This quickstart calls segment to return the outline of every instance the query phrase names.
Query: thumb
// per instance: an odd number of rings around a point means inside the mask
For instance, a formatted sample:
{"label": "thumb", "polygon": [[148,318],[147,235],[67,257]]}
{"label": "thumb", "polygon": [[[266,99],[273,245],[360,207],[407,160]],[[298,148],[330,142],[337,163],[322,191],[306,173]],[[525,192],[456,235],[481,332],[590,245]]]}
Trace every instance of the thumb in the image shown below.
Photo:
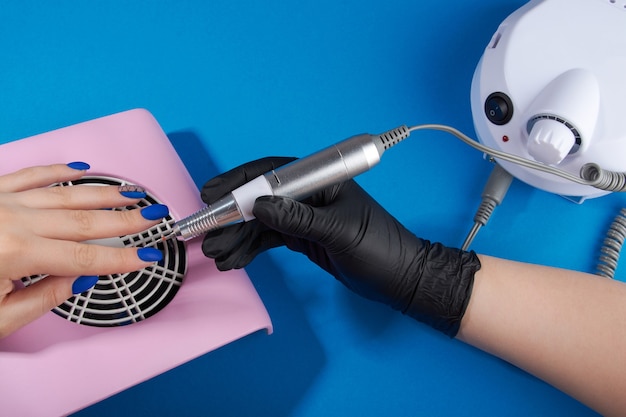
{"label": "thumb", "polygon": [[40,317],[69,298],[74,294],[89,290],[97,281],[97,276],[66,277],[50,276],[25,288],[7,294],[0,304],[0,339]]}
{"label": "thumb", "polygon": [[322,209],[313,207],[289,198],[274,196],[261,196],[255,202],[253,213],[257,219],[271,228],[279,232],[290,236],[304,239],[324,245],[333,235],[334,227],[332,219],[324,215]]}

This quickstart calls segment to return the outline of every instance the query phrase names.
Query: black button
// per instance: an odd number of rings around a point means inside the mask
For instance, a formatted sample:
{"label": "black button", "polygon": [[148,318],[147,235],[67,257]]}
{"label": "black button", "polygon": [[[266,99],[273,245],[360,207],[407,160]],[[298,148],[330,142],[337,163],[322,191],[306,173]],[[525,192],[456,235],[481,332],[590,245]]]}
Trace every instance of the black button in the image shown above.
{"label": "black button", "polygon": [[485,113],[488,120],[497,125],[503,125],[509,122],[513,115],[513,106],[509,97],[505,94],[501,92],[494,92],[488,96],[485,102]]}

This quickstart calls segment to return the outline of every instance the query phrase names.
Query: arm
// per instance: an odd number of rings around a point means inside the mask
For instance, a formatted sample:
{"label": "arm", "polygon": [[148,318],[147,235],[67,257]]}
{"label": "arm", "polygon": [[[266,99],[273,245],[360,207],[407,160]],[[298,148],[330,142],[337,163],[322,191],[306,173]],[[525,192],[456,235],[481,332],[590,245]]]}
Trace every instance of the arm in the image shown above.
{"label": "arm", "polygon": [[[542,379],[605,414],[625,414],[626,402],[623,392],[626,387],[626,327],[622,323],[626,315],[626,284],[583,273],[504,260],[446,247],[419,238],[405,228],[352,180],[319,193],[303,203],[277,197],[259,197],[255,203],[254,212],[257,220],[207,234],[203,243],[204,254],[215,259],[220,270],[245,267],[260,252],[281,245],[302,253],[353,291],[366,298],[386,304],[447,334],[510,362]],[[247,163],[209,181],[203,189],[202,198],[209,204],[243,183],[285,162],[274,157]]]}
{"label": "arm", "polygon": [[623,414],[626,409],[626,355],[626,327],[623,322],[626,317],[626,284],[605,278],[573,271],[516,262],[480,255],[482,267],[475,275],[473,291],[457,338],[503,359],[542,379],[605,415]]}

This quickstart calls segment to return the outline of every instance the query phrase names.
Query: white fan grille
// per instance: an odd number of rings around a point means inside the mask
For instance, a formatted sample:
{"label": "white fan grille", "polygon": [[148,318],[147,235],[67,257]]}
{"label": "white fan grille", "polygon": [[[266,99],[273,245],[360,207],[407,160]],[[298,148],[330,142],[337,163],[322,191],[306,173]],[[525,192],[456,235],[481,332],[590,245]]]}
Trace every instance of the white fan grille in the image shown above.
{"label": "white fan grille", "polygon": [[[163,259],[157,263],[141,270],[129,273],[100,276],[95,286],[88,291],[72,297],[52,311],[69,321],[89,326],[106,327],[122,326],[141,321],[155,314],[165,307],[174,297],[181,285],[186,272],[187,262],[184,244],[173,238],[163,243],[159,238],[170,231],[174,221],[169,215],[161,223],[142,233],[134,235],[120,236],[120,245],[133,247],[154,246],[163,252]],[[97,185],[128,185],[125,181],[109,177],[84,177],[79,180],[55,185],[58,186],[70,186],[82,184]],[[160,202],[147,192],[147,196],[135,205],[112,210],[125,210],[143,207]],[[45,274],[23,278],[22,282],[27,286],[43,279]]]}

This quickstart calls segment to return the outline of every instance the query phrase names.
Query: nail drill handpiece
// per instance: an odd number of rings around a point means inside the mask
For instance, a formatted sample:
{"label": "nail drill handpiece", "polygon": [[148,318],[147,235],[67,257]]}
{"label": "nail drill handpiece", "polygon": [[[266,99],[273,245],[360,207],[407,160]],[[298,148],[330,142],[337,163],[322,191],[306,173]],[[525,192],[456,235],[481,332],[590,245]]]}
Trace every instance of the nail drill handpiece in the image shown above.
{"label": "nail drill handpiece", "polygon": [[270,195],[287,197],[299,200],[306,198],[323,189],[350,179],[368,170],[378,163],[384,151],[409,136],[410,130],[405,126],[402,126],[379,135],[363,134],[354,136],[306,157],[292,162],[262,175],[241,186],[214,203],[175,223],[170,232],[162,237],[162,241],[175,237],[185,241],[212,231],[238,223],[255,219],[252,210],[255,201],[259,196]]}

